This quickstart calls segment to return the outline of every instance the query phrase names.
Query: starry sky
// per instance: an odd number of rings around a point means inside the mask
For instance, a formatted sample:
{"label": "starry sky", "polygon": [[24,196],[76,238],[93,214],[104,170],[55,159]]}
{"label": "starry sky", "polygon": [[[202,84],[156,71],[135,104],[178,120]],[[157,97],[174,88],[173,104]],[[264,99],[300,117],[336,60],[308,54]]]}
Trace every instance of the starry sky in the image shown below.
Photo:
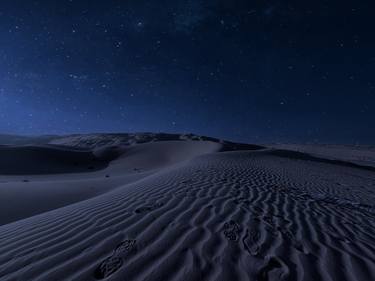
{"label": "starry sky", "polygon": [[348,1],[216,0],[176,0],[130,1],[61,0],[57,1],[5,0],[0,3],[0,133],[19,134],[57,134],[103,132],[189,132],[239,141],[258,143],[273,142],[307,142],[375,144],[375,131],[372,127],[375,120],[375,70],[374,1]]}

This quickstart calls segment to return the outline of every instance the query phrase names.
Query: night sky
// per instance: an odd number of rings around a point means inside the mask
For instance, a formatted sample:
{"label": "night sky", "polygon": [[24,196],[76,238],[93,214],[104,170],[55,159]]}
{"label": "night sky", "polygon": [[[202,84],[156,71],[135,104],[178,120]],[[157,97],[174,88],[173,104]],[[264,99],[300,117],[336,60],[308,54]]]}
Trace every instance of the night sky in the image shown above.
{"label": "night sky", "polygon": [[375,1],[363,1],[275,1],[225,0],[83,1],[76,0],[66,1],[11,1],[3,0],[0,5],[0,133],[23,134],[51,134],[109,132],[189,132],[234,140],[259,143],[272,142],[375,143],[375,98]]}

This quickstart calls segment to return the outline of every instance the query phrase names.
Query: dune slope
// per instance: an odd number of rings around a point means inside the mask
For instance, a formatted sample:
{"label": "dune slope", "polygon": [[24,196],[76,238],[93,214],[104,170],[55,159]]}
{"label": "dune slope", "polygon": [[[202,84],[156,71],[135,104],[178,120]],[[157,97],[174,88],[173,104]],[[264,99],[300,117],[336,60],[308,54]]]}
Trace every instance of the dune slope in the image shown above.
{"label": "dune slope", "polygon": [[[147,163],[144,169],[153,172],[133,182],[121,185],[101,195],[5,225],[0,226],[0,280],[201,280],[375,280],[375,216],[374,201],[375,175],[373,171],[326,162],[321,162],[275,154],[273,150],[243,151],[214,153],[214,149],[210,153],[197,153],[189,159],[165,158],[161,169],[157,169],[159,157],[138,163]],[[121,164],[125,157],[112,162],[113,169],[130,169],[129,163]]]}
{"label": "dune slope", "polygon": [[217,143],[204,141],[200,142],[186,141],[182,142],[176,141],[147,143],[129,147],[119,146],[104,147],[90,151],[84,151],[66,147],[22,146],[0,147],[0,225],[5,224],[74,203],[100,195],[128,183],[136,181],[157,172],[166,167],[191,159],[196,156],[220,150],[222,146]]}

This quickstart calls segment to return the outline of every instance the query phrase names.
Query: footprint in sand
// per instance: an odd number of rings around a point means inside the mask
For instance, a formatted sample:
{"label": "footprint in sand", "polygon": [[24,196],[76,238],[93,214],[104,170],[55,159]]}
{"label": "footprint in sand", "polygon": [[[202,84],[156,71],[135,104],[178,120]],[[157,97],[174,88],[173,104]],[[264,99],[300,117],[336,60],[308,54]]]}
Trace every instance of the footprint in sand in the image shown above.
{"label": "footprint in sand", "polygon": [[279,258],[275,257],[271,257],[267,262],[267,264],[258,272],[256,280],[258,281],[279,280],[286,280],[285,278],[287,277],[288,273],[288,268],[284,265],[283,264]]}
{"label": "footprint in sand", "polygon": [[237,241],[239,237],[240,230],[240,226],[234,221],[232,220],[230,221],[225,223],[224,226],[224,234],[227,239],[231,241]]}
{"label": "footprint in sand", "polygon": [[261,235],[259,231],[255,230],[250,230],[248,228],[245,236],[243,239],[243,243],[245,248],[248,252],[249,254],[253,256],[257,256],[259,252],[260,248],[259,241],[261,237]]}
{"label": "footprint in sand", "polygon": [[115,256],[111,256],[103,261],[96,270],[95,273],[96,280],[97,279],[103,279],[108,277],[120,269],[123,264],[123,259],[120,257]]}
{"label": "footprint in sand", "polygon": [[108,277],[113,274],[120,269],[123,264],[124,261],[123,256],[136,248],[136,240],[132,239],[128,239],[118,244],[115,250],[113,255],[107,258],[103,261],[101,263],[96,270],[94,274],[95,278],[98,279],[104,279]]}
{"label": "footprint in sand", "polygon": [[136,240],[132,239],[129,239],[124,241],[117,246],[115,250],[115,255],[121,255],[125,253],[129,252],[135,249],[136,245]]}

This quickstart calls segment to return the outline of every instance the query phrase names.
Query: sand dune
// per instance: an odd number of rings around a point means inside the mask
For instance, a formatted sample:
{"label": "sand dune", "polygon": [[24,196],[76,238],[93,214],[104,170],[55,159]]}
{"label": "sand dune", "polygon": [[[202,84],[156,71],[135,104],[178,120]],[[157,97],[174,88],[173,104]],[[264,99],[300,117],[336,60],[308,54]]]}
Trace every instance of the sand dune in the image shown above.
{"label": "sand dune", "polygon": [[221,144],[203,141],[199,142],[186,141],[182,142],[172,141],[161,142],[148,143],[130,147],[121,146],[100,148],[93,151],[85,151],[65,147],[41,146],[13,146],[0,148],[0,171],[7,176],[0,176],[0,225],[24,218],[96,196],[102,194],[122,185],[135,181],[159,171],[165,167],[186,161],[202,154],[217,151],[221,148]]}
{"label": "sand dune", "polygon": [[1,174],[11,175],[48,174],[83,172],[89,170],[97,170],[105,168],[110,160],[96,155],[90,151],[86,151],[48,146],[0,146],[0,168]]}
{"label": "sand dune", "polygon": [[[45,210],[23,212],[23,207],[17,206],[17,194],[4,200],[1,194],[2,204],[7,204],[6,211],[18,210],[22,215],[8,223],[2,209],[0,232],[0,280],[214,280],[375,280],[375,212],[374,205],[375,173],[370,170],[335,162],[313,160],[309,155],[302,157],[254,146],[255,150],[232,151],[221,141],[189,141],[158,141],[130,146],[111,143],[112,147],[94,147],[93,156],[109,161],[107,165],[99,170],[64,174],[28,175],[29,182],[21,182],[24,176],[16,175],[0,176],[0,192],[11,195],[17,187],[20,198],[25,191],[40,194],[29,202],[53,189],[50,193],[52,204]],[[28,202],[26,196],[21,201],[24,206]],[[86,186],[93,186],[97,191],[92,191]],[[67,189],[78,193],[67,194]],[[40,205],[48,203],[42,199]],[[66,198],[58,203],[60,197]]]}
{"label": "sand dune", "polygon": [[365,145],[321,145],[303,144],[305,145],[297,144],[275,144],[269,146],[278,149],[283,149],[305,153],[307,153],[312,156],[321,157],[327,159],[334,160],[338,160],[345,161],[365,166],[375,167],[375,146]]}

